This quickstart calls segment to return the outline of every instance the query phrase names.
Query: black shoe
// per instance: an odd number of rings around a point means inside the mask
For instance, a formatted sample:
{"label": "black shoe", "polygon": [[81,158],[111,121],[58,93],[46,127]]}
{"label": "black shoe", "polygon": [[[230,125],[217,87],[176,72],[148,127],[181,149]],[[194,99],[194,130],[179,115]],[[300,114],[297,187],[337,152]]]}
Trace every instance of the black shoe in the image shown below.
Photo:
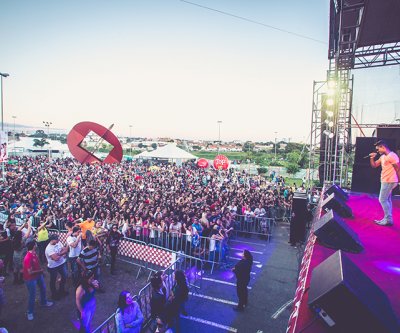
{"label": "black shoe", "polygon": [[234,309],[233,310],[240,312],[243,312],[245,310],[243,309],[245,308],[236,306],[232,308]]}

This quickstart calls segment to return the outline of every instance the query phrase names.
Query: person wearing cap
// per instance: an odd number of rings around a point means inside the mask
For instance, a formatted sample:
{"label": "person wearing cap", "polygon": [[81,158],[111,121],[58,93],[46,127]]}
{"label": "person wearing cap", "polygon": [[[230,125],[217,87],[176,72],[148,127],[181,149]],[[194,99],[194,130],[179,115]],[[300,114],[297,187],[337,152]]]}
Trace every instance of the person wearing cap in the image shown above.
{"label": "person wearing cap", "polygon": [[[399,157],[394,152],[390,150],[387,143],[383,140],[380,140],[375,143],[377,153],[374,152],[369,154],[370,160],[370,164],[373,168],[382,167],[381,178],[381,185],[379,197],[379,201],[382,207],[384,214],[383,220],[375,220],[375,223],[382,226],[393,226],[392,207],[392,201],[391,197],[392,191],[398,184],[400,176],[399,163]],[[375,161],[376,154],[380,154],[379,159]]]}
{"label": "person wearing cap", "polygon": [[[65,286],[67,274],[66,267],[66,260],[65,256],[68,252],[68,246],[64,246],[59,240],[58,234],[51,234],[49,237],[49,243],[46,248],[45,253],[48,264],[48,270],[50,274],[50,287],[52,295],[53,300],[58,300],[69,294],[65,290]],[[58,273],[61,277],[60,286],[57,292],[56,285],[56,280]]]}

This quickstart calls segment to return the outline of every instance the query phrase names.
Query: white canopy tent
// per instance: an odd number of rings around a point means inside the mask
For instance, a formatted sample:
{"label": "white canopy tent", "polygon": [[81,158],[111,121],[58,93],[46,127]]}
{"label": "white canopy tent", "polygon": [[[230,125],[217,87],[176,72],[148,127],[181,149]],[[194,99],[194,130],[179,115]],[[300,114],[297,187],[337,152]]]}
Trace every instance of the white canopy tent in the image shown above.
{"label": "white canopy tent", "polygon": [[181,165],[183,161],[192,160],[196,160],[197,158],[196,156],[187,152],[181,148],[177,147],[175,143],[171,143],[152,151],[148,152],[146,151],[134,156],[134,158],[139,159],[152,159],[167,160],[171,162],[175,162],[176,164]]}

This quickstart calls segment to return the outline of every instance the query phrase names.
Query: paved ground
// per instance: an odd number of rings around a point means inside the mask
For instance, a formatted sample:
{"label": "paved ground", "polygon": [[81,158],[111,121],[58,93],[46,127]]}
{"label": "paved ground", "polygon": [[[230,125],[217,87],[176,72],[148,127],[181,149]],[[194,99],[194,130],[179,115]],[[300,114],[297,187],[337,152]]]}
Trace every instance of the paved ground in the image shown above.
{"label": "paved ground", "polygon": [[267,333],[271,332],[275,333],[286,332],[287,324],[292,309],[291,305],[297,281],[297,249],[288,246],[288,225],[281,224],[275,228],[273,240],[269,243],[255,238],[238,238],[231,243],[231,263],[236,263],[243,249],[246,248],[253,252],[254,262],[249,292],[249,305],[243,313],[237,313],[232,308],[237,302],[234,274],[229,271],[217,271],[211,276],[205,276],[200,292],[192,294],[187,306],[188,317],[182,319],[182,332],[198,333],[203,332],[212,332]]}
{"label": "paved ground", "polygon": [[[233,266],[237,261],[242,250],[246,248],[253,252],[254,262],[249,294],[249,304],[244,313],[236,313],[232,308],[237,302],[235,278],[232,272],[228,269],[215,270],[213,274],[205,273],[203,278],[201,291],[193,292],[186,307],[189,316],[181,319],[182,332],[194,333],[199,332],[216,333],[220,332],[259,333],[285,333],[291,308],[290,303],[293,297],[297,278],[297,250],[288,245],[288,224],[280,224],[275,229],[271,242],[267,242],[256,237],[250,238],[237,238],[231,242],[230,262]],[[6,304],[3,311],[2,317],[10,333],[27,332],[76,332],[77,324],[73,291],[70,286],[70,295],[65,299],[56,303],[52,308],[44,309],[37,307],[34,321],[29,322],[25,316],[27,291],[25,286],[12,286],[12,278],[8,276],[5,285]],[[106,294],[97,294],[97,308],[93,322],[92,328],[96,327],[108,317],[115,309],[119,292],[124,289],[138,292],[146,283],[147,274],[143,274],[136,280],[137,267],[119,262],[118,276],[109,276],[107,268],[103,268],[103,279],[106,290]],[[46,283],[50,277],[46,273]]]}

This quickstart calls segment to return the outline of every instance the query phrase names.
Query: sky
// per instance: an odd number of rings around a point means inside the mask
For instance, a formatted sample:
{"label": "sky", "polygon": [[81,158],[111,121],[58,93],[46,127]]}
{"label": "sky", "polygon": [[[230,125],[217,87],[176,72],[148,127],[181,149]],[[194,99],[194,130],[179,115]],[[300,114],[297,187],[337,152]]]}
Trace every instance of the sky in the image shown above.
{"label": "sky", "polygon": [[[272,141],[276,138],[307,142],[310,131],[313,81],[325,81],[328,65],[327,55],[329,0],[285,1],[261,0],[195,0],[191,3],[178,0],[64,0],[54,1],[0,0],[0,72],[11,74],[3,80],[4,106],[4,121],[11,124],[14,119],[20,125],[43,126],[43,121],[52,122],[51,127],[69,130],[80,121],[94,121],[108,128],[113,123],[115,134],[153,138],[160,137],[213,140],[233,140]],[[389,68],[355,71],[355,111],[365,119],[384,107],[388,120],[399,114],[400,66]]]}

